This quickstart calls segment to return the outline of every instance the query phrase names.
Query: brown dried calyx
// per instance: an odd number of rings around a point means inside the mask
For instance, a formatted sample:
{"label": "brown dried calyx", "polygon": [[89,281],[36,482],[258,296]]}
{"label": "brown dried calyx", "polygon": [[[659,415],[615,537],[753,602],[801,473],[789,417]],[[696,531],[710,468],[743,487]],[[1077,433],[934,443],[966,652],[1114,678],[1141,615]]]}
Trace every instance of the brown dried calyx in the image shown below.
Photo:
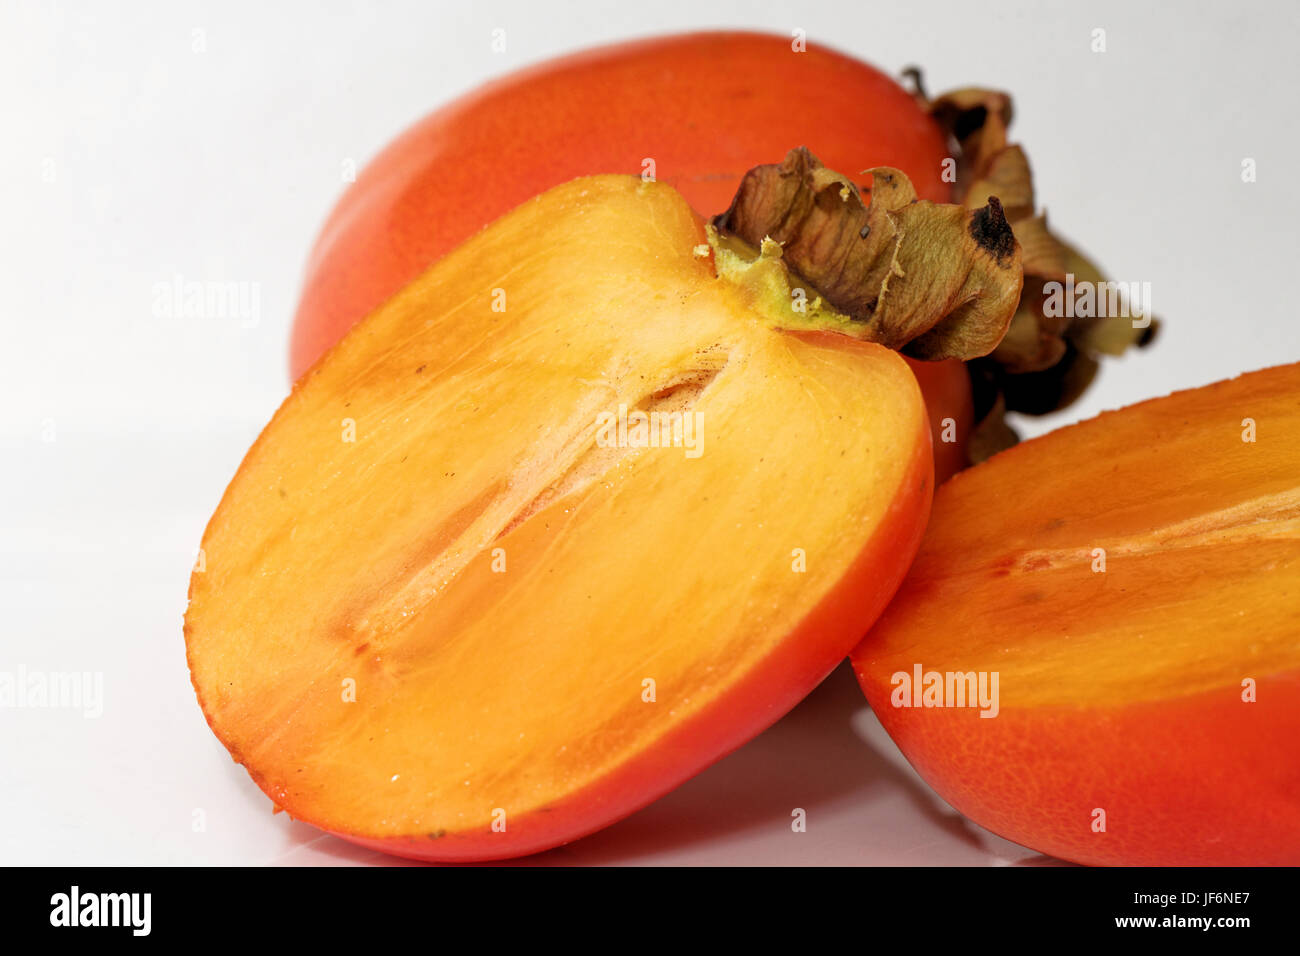
{"label": "brown dried calyx", "polygon": [[1035,197],[1029,165],[1023,148],[1006,140],[1014,111],[1008,94],[979,88],[960,89],[931,99],[924,94],[918,71],[908,70],[917,98],[949,135],[956,160],[955,199],[968,209],[979,208],[996,194],[1022,250],[1024,285],[1020,301],[1005,337],[989,355],[968,363],[976,406],[977,423],[968,448],[976,463],[1019,440],[1004,418],[1007,412],[1043,415],[1068,406],[1079,397],[1095,377],[1102,355],[1119,355],[1132,345],[1144,346],[1154,338],[1158,324],[1150,315],[1135,319],[1126,307],[1109,316],[1081,315],[1060,308],[1059,289],[1089,284],[1096,290],[1106,279],[1092,262],[1049,230],[1045,214],[1035,214]]}
{"label": "brown dried calyx", "polygon": [[[749,249],[756,262],[782,270],[788,325],[829,327],[924,359],[973,358],[990,353],[1006,335],[1021,296],[1021,251],[997,197],[990,196],[976,208],[918,200],[909,178],[899,170],[884,167],[871,169],[870,202],[864,203],[858,185],[825,167],[804,147],[791,150],[780,164],[759,166],[747,172],[730,208],[712,223],[730,249]],[[813,307],[823,319],[818,324],[798,320],[788,292],[804,291],[816,297]]]}

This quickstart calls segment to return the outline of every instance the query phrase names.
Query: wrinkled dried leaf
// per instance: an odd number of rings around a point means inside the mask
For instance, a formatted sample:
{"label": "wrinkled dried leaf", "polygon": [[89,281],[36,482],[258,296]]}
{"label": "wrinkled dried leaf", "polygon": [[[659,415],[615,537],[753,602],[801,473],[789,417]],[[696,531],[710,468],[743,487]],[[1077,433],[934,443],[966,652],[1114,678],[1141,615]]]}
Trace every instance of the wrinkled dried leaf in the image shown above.
{"label": "wrinkled dried leaf", "polygon": [[964,206],[972,208],[985,204],[991,196],[997,196],[1002,203],[1009,219],[1013,222],[1033,215],[1035,203],[1031,172],[1026,155],[1018,144],[1005,148],[990,159],[987,169],[982,170],[978,178],[972,181],[962,200]]}
{"label": "wrinkled dried leaf", "polygon": [[1025,287],[1017,310],[1006,335],[990,357],[1006,372],[1017,374],[1043,370],[1057,363],[1065,354],[1066,344],[1060,335],[1045,327],[1041,309],[1043,280],[1034,276],[1025,276]]}
{"label": "wrinkled dried leaf", "polygon": [[884,167],[872,169],[871,201],[864,203],[858,187],[844,176],[826,169],[805,147],[791,150],[782,163],[757,167],[745,176],[729,210],[713,221],[718,230],[756,248],[769,239],[779,244],[785,267],[812,286],[821,298],[852,321],[852,334],[925,359],[972,358],[988,354],[1002,340],[1019,300],[1022,275],[1019,247],[995,196],[977,209],[918,200],[910,181],[901,171]]}
{"label": "wrinkled dried leaf", "polygon": [[1046,216],[1026,216],[1013,221],[1013,229],[1022,246],[1024,267],[1027,275],[1033,275],[1047,280],[1063,276],[1068,270],[1069,248],[1048,230]]}
{"label": "wrinkled dried leaf", "polygon": [[1015,436],[1002,419],[1007,411],[1039,415],[1059,410],[1076,400],[1096,377],[1099,356],[1122,354],[1128,347],[1150,344],[1158,324],[1153,318],[1148,328],[1136,327],[1126,315],[1097,318],[1055,315],[1046,306],[1049,283],[1065,283],[1068,275],[1076,282],[1102,283],[1106,279],[1093,263],[1049,230],[1045,216],[1035,214],[1031,169],[1023,149],[1008,141],[1008,129],[1014,113],[1010,97],[1001,92],[976,88],[961,89],[930,99],[923,93],[919,71],[911,70],[917,98],[949,134],[958,171],[954,195],[968,207],[983,204],[991,194],[1001,198],[1009,223],[1020,245],[1025,278],[1021,298],[1005,337],[991,355],[968,363],[980,421],[971,442],[974,461]]}
{"label": "wrinkled dried leaf", "polygon": [[[1084,352],[1118,356],[1131,346],[1144,347],[1152,342],[1159,327],[1159,321],[1153,317],[1149,319],[1149,326],[1135,325],[1131,318],[1123,315],[1102,317],[1075,317],[1068,330],[1069,338]],[[1072,246],[1061,242],[1065,255],[1064,272],[1072,274],[1076,279],[1096,283],[1105,282],[1105,277],[1095,265]]]}

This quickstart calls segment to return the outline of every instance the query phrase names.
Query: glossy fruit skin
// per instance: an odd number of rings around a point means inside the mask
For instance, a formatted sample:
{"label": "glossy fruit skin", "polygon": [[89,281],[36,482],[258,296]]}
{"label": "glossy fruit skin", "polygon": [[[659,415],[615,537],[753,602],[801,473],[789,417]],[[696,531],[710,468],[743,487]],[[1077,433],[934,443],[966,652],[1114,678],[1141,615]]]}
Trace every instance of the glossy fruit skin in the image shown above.
{"label": "glossy fruit skin", "polygon": [[970,379],[964,362],[954,359],[934,362],[910,359],[904,356],[920,386],[927,406],[927,414],[931,427],[935,481],[941,484],[970,464],[967,454],[967,439],[974,424]]}
{"label": "glossy fruit skin", "polygon": [[[973,712],[949,708],[919,712],[891,707],[889,687],[867,677],[855,651],[855,666],[873,709],[888,733],[922,777],[958,811],[991,831],[1030,848],[1077,863],[1108,866],[1295,866],[1300,860],[1300,822],[1296,814],[1297,769],[1283,743],[1300,739],[1300,672],[1260,678],[1257,691],[1268,707],[1244,705],[1235,693],[1205,692],[1182,699],[1094,709],[1083,706],[1027,710],[1004,708],[995,720],[983,721]],[[1106,832],[1091,831],[1097,808],[1106,811]],[[1072,817],[1062,815],[1061,806],[1076,809]],[[990,734],[980,724],[998,725]]]}
{"label": "glossy fruit skin", "polygon": [[505,76],[423,118],[386,147],[349,186],[325,222],[308,262],[291,341],[291,374],[295,380],[350,327],[470,235],[529,198],[571,178],[600,173],[649,174],[677,188],[700,214],[725,211],[744,172],[761,163],[778,162],[792,146],[808,145],[828,167],[853,174],[877,164],[899,167],[911,178],[921,198],[946,201],[951,187],[940,178],[948,147],[939,128],[899,84],[871,66],[814,43],[796,53],[788,36],[711,31],[606,46],[555,60]]}

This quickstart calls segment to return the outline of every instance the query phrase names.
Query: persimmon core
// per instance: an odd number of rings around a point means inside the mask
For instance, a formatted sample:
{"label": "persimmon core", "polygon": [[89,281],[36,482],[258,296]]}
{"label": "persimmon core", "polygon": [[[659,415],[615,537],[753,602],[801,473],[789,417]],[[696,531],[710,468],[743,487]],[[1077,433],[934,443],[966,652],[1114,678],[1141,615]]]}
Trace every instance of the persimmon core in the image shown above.
{"label": "persimmon core", "polygon": [[[780,332],[761,320],[694,250],[705,239],[701,222],[672,188],[625,177],[596,177],[565,185],[523,206],[452,253],[364,322],[301,380],[247,457],[205,534],[206,572],[194,576],[186,628],[192,678],[213,730],[279,806],[325,829],[367,839],[489,840],[498,809],[514,829],[587,798],[586,830],[635,808],[601,783],[638,767],[655,776],[640,801],[647,802],[722,754],[655,753],[655,744],[723,702],[752,733],[773,720],[834,666],[888,600],[923,526],[929,478],[925,412],[915,379],[895,352],[839,336]],[[600,415],[627,410],[700,416],[703,453],[692,458],[680,447],[603,447],[595,442]],[[785,692],[727,697],[798,638],[807,658]],[[816,614],[848,594],[862,612],[834,619]],[[882,539],[907,552],[862,559]],[[505,291],[505,311],[491,309],[497,289]]]}

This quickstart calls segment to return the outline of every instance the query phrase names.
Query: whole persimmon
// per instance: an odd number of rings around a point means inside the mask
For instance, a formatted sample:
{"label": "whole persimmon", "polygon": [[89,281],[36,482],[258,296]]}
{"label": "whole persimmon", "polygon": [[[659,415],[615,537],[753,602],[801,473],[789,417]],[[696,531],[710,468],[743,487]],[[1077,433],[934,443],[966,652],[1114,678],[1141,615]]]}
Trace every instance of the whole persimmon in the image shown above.
{"label": "whole persimmon", "polygon": [[[618,44],[554,60],[508,75],[442,107],[404,132],[363,168],[327,218],[308,261],[291,339],[290,371],[295,380],[349,328],[461,242],[526,199],[573,178],[598,173],[630,173],[672,184],[702,216],[725,210],[745,171],[758,163],[778,161],[792,145],[808,145],[828,167],[852,174],[881,164],[899,168],[910,178],[921,198],[946,202],[953,191],[942,175],[949,148],[945,132],[910,92],[871,65],[813,43],[798,52],[788,37],[741,32],[687,34]],[[958,360],[926,365],[913,361],[933,420],[936,468],[940,481],[966,463],[965,439],[974,418],[967,372]]]}
{"label": "whole persimmon", "polygon": [[873,166],[893,166],[906,173],[921,198],[947,202],[953,188],[941,178],[948,147],[943,130],[904,88],[874,67],[815,44],[797,53],[788,38],[754,33],[698,33],[617,44],[557,59],[505,76],[433,112],[400,135],[359,172],[326,220],[308,261],[291,344],[291,374],[295,380],[345,331],[469,236],[526,200],[570,179],[600,173],[634,174],[673,185],[701,216],[724,211],[749,168],[781,159],[792,146],[807,145],[827,167],[852,175]]}
{"label": "whole persimmon", "polygon": [[349,186],[327,218],[308,261],[291,340],[290,371],[295,380],[349,328],[455,246],[526,199],[577,176],[628,173],[669,183],[703,216],[722,212],[749,167],[778,160],[791,146],[806,145],[829,167],[853,176],[878,165],[898,168],[911,179],[919,198],[981,207],[989,195],[998,195],[1025,250],[1025,296],[1008,338],[990,357],[972,362],[911,363],[927,400],[938,480],[1016,440],[1002,418],[1007,411],[1043,414],[1071,403],[1093,378],[1099,356],[1117,353],[1137,341],[1127,324],[1085,319],[1067,325],[1042,311],[1041,284],[1067,277],[1102,278],[1094,265],[1046,230],[1045,219],[1035,215],[1032,182],[1024,152],[1007,137],[1012,102],[1006,94],[971,87],[930,99],[921,91],[919,72],[910,70],[915,88],[910,91],[873,66],[816,42],[751,32],[701,32],[620,43],[548,61],[491,82],[424,117],[382,150]]}
{"label": "whole persimmon", "polygon": [[702,32],[615,44],[559,58],[507,75],[431,113],[391,142],[363,169],[328,216],[309,258],[291,339],[290,374],[296,379],[349,328],[455,246],[527,198],[578,176],[624,172],[672,184],[702,216],[722,212],[747,169],[778,160],[791,146],[806,145],[829,167],[852,176],[877,165],[898,168],[912,181],[919,198],[981,207],[989,195],[998,194],[1025,249],[1026,295],[1006,342],[990,357],[973,362],[910,363],[926,397],[939,481],[1016,440],[1002,418],[1007,411],[1040,414],[1068,405],[1092,379],[1098,356],[1117,353],[1135,341],[1126,324],[1082,320],[1069,327],[1042,312],[1041,284],[1070,274],[1101,278],[1094,265],[1047,231],[1037,215],[1026,156],[1006,135],[1013,111],[1007,95],[973,87],[930,99],[921,92],[918,71],[911,91],[867,63],[814,42],[752,32]]}

